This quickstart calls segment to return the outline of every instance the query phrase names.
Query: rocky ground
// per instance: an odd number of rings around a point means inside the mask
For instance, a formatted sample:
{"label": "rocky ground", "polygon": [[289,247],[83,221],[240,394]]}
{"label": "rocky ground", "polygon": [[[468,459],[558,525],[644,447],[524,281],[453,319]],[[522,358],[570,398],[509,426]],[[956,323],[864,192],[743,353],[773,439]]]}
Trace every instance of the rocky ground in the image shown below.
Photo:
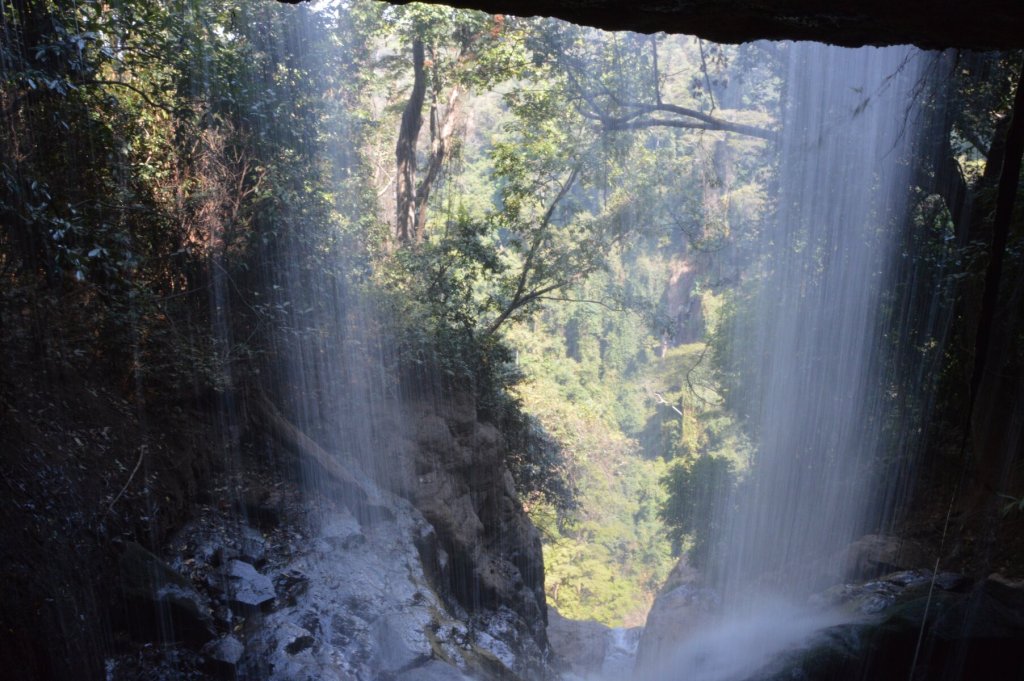
{"label": "rocky ground", "polygon": [[708,680],[783,681],[907,680],[1024,679],[1024,580],[1009,579],[997,573],[978,578],[955,572],[906,567],[924,556],[920,545],[908,544],[890,536],[868,535],[853,543],[837,563],[846,567],[848,578],[800,603],[784,600],[749,602],[749,611],[731,619],[724,616],[721,595],[701,583],[700,575],[683,565],[675,571],[650,612],[641,642],[637,665],[643,679],[675,679],[681,674]]}
{"label": "rocky ground", "polygon": [[284,482],[267,471],[247,472],[242,487],[243,507],[216,502],[202,505],[197,515],[170,540],[163,560],[135,544],[128,544],[121,560],[121,582],[129,597],[132,626],[123,628],[135,638],[122,641],[121,652],[106,659],[109,680],[207,678],[353,680],[357,679],[432,680],[541,678],[543,653],[530,636],[523,636],[518,616],[506,607],[470,614],[439,594],[424,563],[438,552],[435,529],[407,502],[377,490],[379,504],[353,503],[338,489],[312,505],[295,482]]}
{"label": "rocky ground", "polygon": [[503,460],[503,439],[494,427],[477,421],[473,401],[452,395],[442,406],[428,401],[404,406],[400,428],[383,415],[374,432],[389,433],[371,453],[380,465],[371,481],[365,467],[349,459],[326,471],[293,441],[266,427],[251,395],[174,391],[122,380],[66,326],[49,325],[39,338],[23,333],[24,325],[0,325],[5,352],[0,372],[0,509],[5,539],[0,545],[0,665],[7,679],[463,679],[544,679],[556,674],[546,638],[540,539],[523,511]]}

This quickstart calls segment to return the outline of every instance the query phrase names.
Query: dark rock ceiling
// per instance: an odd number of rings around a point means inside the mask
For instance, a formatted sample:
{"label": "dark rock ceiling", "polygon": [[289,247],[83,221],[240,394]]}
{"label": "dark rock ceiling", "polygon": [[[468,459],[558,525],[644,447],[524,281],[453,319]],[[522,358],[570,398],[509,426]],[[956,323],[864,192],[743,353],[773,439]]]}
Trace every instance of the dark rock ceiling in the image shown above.
{"label": "dark rock ceiling", "polygon": [[[609,29],[645,32],[671,32],[697,35],[718,42],[740,42],[758,39],[812,40],[850,46],[912,43],[927,48],[1007,49],[1024,47],[1024,0],[446,0],[448,5],[523,16],[553,16],[577,23]],[[411,0],[388,0],[403,5]]]}

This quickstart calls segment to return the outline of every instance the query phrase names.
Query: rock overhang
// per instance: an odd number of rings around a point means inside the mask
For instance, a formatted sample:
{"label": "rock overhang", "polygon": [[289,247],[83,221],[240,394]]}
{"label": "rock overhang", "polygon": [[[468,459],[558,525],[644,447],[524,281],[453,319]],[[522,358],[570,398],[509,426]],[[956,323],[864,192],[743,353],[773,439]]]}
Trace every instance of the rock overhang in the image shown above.
{"label": "rock overhang", "polygon": [[[498,14],[553,17],[580,24],[611,30],[626,30],[647,33],[664,32],[696,35],[716,42],[735,43],[762,39],[783,40],[810,40],[845,46],[912,44],[928,49],[958,48],[976,50],[1000,50],[1024,48],[1024,4],[1017,0],[975,0],[971,2],[953,2],[946,0],[760,0],[448,0],[443,3],[427,0],[434,3]],[[414,0],[387,0],[393,4],[407,4]],[[294,4],[306,0],[279,0]]]}

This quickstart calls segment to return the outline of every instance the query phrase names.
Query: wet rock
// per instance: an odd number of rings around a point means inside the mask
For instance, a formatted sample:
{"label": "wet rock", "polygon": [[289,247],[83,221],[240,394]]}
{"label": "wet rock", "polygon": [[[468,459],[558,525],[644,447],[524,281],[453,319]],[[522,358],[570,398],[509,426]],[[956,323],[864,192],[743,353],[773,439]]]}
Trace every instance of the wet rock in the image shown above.
{"label": "wet rock", "polygon": [[231,678],[235,676],[245,651],[244,645],[234,636],[228,635],[210,642],[202,648],[202,653],[206,659],[208,668],[214,673],[224,677]]}
{"label": "wet rock", "polygon": [[[543,566],[540,537],[519,502],[511,475],[504,464],[506,443],[497,427],[477,420],[475,399],[469,391],[451,391],[441,400],[430,400],[408,404],[408,411],[415,415],[407,432],[388,435],[387,449],[398,454],[398,459],[376,478],[391,492],[405,497],[430,525],[431,531],[414,536],[424,575],[436,590],[468,612],[495,612],[504,606],[515,612],[521,632],[534,639],[533,644],[539,650],[546,648]],[[361,522],[364,517],[353,507],[353,512]],[[364,522],[363,533],[370,534]]]}
{"label": "wet rock", "polygon": [[[794,679],[809,681],[851,681],[865,679],[876,681],[901,681],[910,677],[913,667],[915,679],[975,678],[998,679],[1020,678],[1024,665],[1024,585],[1014,588],[991,578],[968,589],[964,587],[967,578],[951,573],[940,573],[933,583],[928,570],[897,572],[866,584],[844,586],[842,591],[830,590],[832,600],[839,594],[839,603],[864,615],[851,622],[827,629],[800,650],[786,655],[763,673],[755,677],[759,681],[779,681]],[[875,600],[881,592],[885,594],[884,605]]]}
{"label": "wet rock", "polygon": [[395,681],[470,681],[470,679],[463,674],[456,668],[443,662],[436,660],[432,660],[421,666],[410,669],[399,674],[394,677]]}
{"label": "wet rock", "polygon": [[989,576],[983,584],[985,591],[1001,602],[1005,603],[1010,607],[1018,609],[1024,613],[1024,579],[1011,579],[997,573]]}
{"label": "wet rock", "polygon": [[229,595],[229,602],[234,609],[244,611],[251,611],[268,605],[275,599],[276,595],[273,583],[270,578],[258,572],[251,564],[238,560],[230,560],[227,565],[224,584]]}
{"label": "wet rock", "polygon": [[513,678],[532,679],[546,678],[548,670],[541,662],[548,651],[546,635],[543,639],[544,649],[530,627],[530,621],[508,606],[502,606],[492,610],[483,610],[472,616],[472,649],[477,655],[470,666],[471,676],[486,678],[506,678],[510,671],[515,674]]}
{"label": "wet rock", "polygon": [[[542,656],[525,625],[510,611],[506,612],[508,623],[492,627],[484,614],[468,625],[468,617],[440,596],[422,558],[434,543],[434,531],[410,503],[397,497],[389,499],[393,515],[371,526],[353,524],[354,511],[339,507],[325,513],[318,535],[325,544],[327,535],[338,539],[361,536],[346,549],[321,553],[314,545],[298,545],[282,564],[271,562],[277,575],[277,607],[262,616],[246,642],[245,677],[263,679],[433,679],[479,679],[516,678],[475,636],[476,631],[490,631],[495,649],[503,646],[508,663],[516,666],[532,654],[538,661]],[[293,587],[294,597],[285,595]]]}
{"label": "wet rock", "polygon": [[964,591],[970,588],[972,584],[972,580],[962,574],[951,572],[940,572],[935,579],[936,587],[946,591],[959,592]]}
{"label": "wet rock", "polygon": [[180,532],[175,547],[192,576],[221,597],[220,631],[237,632],[245,647],[232,673],[239,678],[273,681],[319,680],[446,681],[549,678],[540,540],[516,498],[513,481],[504,466],[500,433],[492,426],[477,423],[472,400],[460,399],[454,416],[440,407],[428,407],[383,435],[382,450],[400,447],[404,461],[388,462],[388,470],[374,481],[355,471],[342,483],[326,482],[316,502],[316,514],[306,514],[310,502],[297,496],[284,500],[279,522],[263,536],[240,523],[229,507],[213,505]]}
{"label": "wet rock", "polygon": [[238,542],[238,557],[245,561],[259,567],[265,562],[268,549],[267,542],[259,532],[251,527],[246,526],[242,528]]}
{"label": "wet rock", "polygon": [[872,578],[885,574],[913,568],[934,561],[923,549],[914,543],[894,536],[873,534],[863,536],[850,544],[837,559],[840,567],[840,579],[847,581],[858,581]]}
{"label": "wet rock", "polygon": [[274,587],[279,599],[286,605],[295,605],[296,601],[309,587],[309,578],[299,571],[294,569],[290,569],[278,575],[273,581]]}
{"label": "wet rock", "polygon": [[639,643],[643,631],[642,627],[624,628],[611,628],[597,622],[566,619],[549,607],[548,637],[553,654],[567,667],[567,674],[563,674],[564,681],[579,679],[615,681],[633,678]]}
{"label": "wet rock", "polygon": [[[426,414],[418,420],[416,430],[416,439],[422,450],[433,452],[452,452],[455,448],[455,442],[446,420],[440,416],[433,414]],[[429,463],[440,463],[451,465],[466,465],[470,463],[464,452],[459,451],[460,456],[456,458],[448,457],[439,457],[432,462],[422,457],[419,462],[418,472],[424,472],[429,469]]]}
{"label": "wet rock", "polygon": [[[840,584],[810,598],[812,604],[828,607],[839,606],[848,611],[866,615],[881,613],[901,600],[905,600],[911,595],[926,594],[931,587],[934,573],[926,569],[895,572],[885,575],[876,580],[857,584]],[[941,591],[961,591],[971,584],[969,579],[956,573],[944,572],[934,576],[935,588]]]}
{"label": "wet rock", "polygon": [[326,521],[321,530],[321,536],[330,546],[337,550],[347,550],[366,541],[359,523],[352,515],[340,514]]}
{"label": "wet rock", "polygon": [[556,656],[568,664],[569,670],[580,677],[590,676],[600,672],[608,648],[610,628],[595,621],[581,621],[564,618],[554,608],[549,608],[547,633],[552,650]]}
{"label": "wet rock", "polygon": [[171,549],[179,552],[179,562],[181,555],[191,555],[192,562],[198,566],[223,567],[231,560],[238,559],[258,566],[265,562],[268,552],[268,543],[259,531],[234,519],[230,519],[214,516],[208,508],[203,516],[186,526],[177,538],[172,541]]}
{"label": "wet rock", "polygon": [[635,664],[640,641],[643,631],[641,627],[631,628],[613,628],[608,633],[609,641],[601,668],[601,675],[608,679],[626,679],[631,678]]}
{"label": "wet rock", "polygon": [[707,622],[710,616],[720,606],[720,598],[714,590],[702,587],[695,581],[681,583],[657,597],[649,612],[638,649],[636,666],[638,670],[651,669],[660,665],[664,657],[674,650],[678,643]]}
{"label": "wet rock", "polygon": [[122,621],[132,636],[146,640],[183,640],[193,643],[204,643],[213,637],[212,617],[206,601],[193,587],[190,581],[136,542],[129,542],[119,560],[120,587],[123,598],[123,612],[115,614],[115,621]]}
{"label": "wet rock", "polygon": [[815,595],[811,600],[811,604],[827,607],[842,606],[845,610],[866,615],[877,613],[894,604],[898,595],[904,588],[899,584],[880,580],[862,584],[846,585],[838,585],[827,590],[821,594]]}
{"label": "wet rock", "polygon": [[884,576],[881,581],[891,584],[897,587],[903,587],[914,586],[929,583],[932,579],[933,573],[928,570],[904,570],[906,571],[895,572]]}
{"label": "wet rock", "polygon": [[380,674],[391,674],[422,665],[430,659],[432,650],[430,643],[416,618],[411,618],[405,613],[400,612],[383,616],[374,623],[372,633],[375,643],[373,664]]}
{"label": "wet rock", "polygon": [[313,646],[316,640],[311,634],[304,634],[295,637],[285,645],[285,652],[291,655],[295,655]]}
{"label": "wet rock", "polygon": [[263,627],[258,634],[252,661],[247,676],[274,681],[340,681],[345,678],[331,650],[325,648],[311,631],[290,620],[272,621],[272,628]]}

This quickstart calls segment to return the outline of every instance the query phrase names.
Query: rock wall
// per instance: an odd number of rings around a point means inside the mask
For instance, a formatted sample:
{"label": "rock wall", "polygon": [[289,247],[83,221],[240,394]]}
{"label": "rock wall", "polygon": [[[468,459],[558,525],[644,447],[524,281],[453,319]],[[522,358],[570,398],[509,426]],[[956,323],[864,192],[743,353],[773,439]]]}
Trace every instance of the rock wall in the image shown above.
{"label": "rock wall", "polygon": [[552,651],[566,668],[562,681],[576,681],[584,679],[591,681],[622,681],[633,677],[637,646],[642,631],[639,627],[627,628],[612,628],[595,621],[568,620],[550,608],[548,632]]}
{"label": "rock wall", "polygon": [[[378,448],[371,461],[344,461],[344,478],[325,470],[314,490],[298,491],[295,500],[285,504],[282,525],[269,531],[289,537],[268,544],[288,549],[271,551],[256,566],[261,577],[275,585],[274,598],[237,613],[231,585],[221,580],[221,608],[220,635],[200,649],[206,665],[218,657],[240,679],[438,679],[543,679],[551,676],[540,536],[523,510],[504,462],[505,439],[493,425],[478,421],[474,401],[466,394],[452,394],[445,400],[419,400],[371,415]],[[199,565],[211,551],[194,549],[211,543],[195,537],[225,521],[208,517],[185,529],[173,552],[178,566]],[[232,541],[239,531],[223,530],[214,544]],[[245,635],[234,634],[241,616]],[[193,581],[210,584],[209,577],[193,576]],[[207,574],[225,569],[210,565]]]}
{"label": "rock wall", "polygon": [[463,607],[472,612],[482,608],[509,607],[527,624],[538,645],[546,647],[545,627],[546,613],[542,549],[539,533],[526,515],[517,496],[511,474],[503,463],[505,445],[501,433],[491,424],[478,422],[473,401],[465,396],[440,406],[435,403],[419,403],[410,410],[415,416],[414,445],[404,449],[413,456],[396,491],[403,493],[431,524],[438,534],[439,546],[435,567],[445,590]]}

